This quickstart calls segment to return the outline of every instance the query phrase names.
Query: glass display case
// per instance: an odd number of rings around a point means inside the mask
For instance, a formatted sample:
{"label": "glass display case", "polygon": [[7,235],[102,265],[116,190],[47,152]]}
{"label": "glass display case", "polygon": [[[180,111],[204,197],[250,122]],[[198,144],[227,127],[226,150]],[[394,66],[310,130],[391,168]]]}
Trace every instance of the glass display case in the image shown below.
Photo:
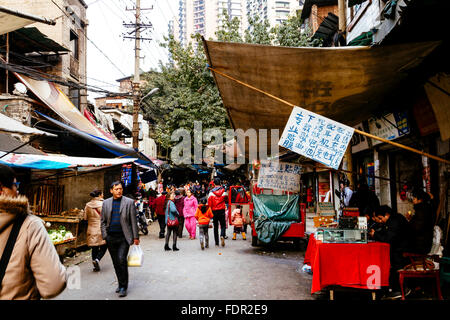
{"label": "glass display case", "polygon": [[316,239],[321,241],[324,243],[367,243],[367,230],[363,229],[349,229],[327,228],[318,228],[316,234]]}

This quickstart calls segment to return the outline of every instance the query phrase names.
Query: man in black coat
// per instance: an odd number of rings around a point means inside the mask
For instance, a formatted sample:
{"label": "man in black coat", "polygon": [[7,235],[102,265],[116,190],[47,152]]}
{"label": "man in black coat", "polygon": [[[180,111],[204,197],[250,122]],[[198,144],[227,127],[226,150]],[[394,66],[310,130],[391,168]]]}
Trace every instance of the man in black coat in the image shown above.
{"label": "man in black coat", "polygon": [[410,219],[410,227],[412,232],[411,245],[411,252],[419,254],[428,254],[431,249],[433,241],[434,217],[433,207],[431,204],[431,200],[428,194],[420,188],[416,188],[412,193],[412,201],[414,205],[414,215]]}
{"label": "man in black coat", "polygon": [[381,229],[376,231],[372,228],[369,232],[369,236],[375,240],[381,242],[390,243],[390,262],[391,266],[389,284],[392,291],[388,296],[393,299],[401,297],[398,273],[397,271],[405,266],[408,262],[402,254],[409,251],[410,234],[408,222],[404,216],[400,214],[392,212],[392,210],[389,206],[383,205],[378,208],[375,212],[378,221],[384,225]]}

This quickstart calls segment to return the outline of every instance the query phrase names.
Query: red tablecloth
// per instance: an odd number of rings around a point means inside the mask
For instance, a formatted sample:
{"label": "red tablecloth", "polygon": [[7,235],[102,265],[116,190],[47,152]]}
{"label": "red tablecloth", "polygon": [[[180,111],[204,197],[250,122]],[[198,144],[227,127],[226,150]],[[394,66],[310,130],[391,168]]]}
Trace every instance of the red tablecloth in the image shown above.
{"label": "red tablecloth", "polygon": [[[365,244],[347,244],[323,243],[315,239],[313,234],[311,234],[309,240],[307,249],[305,253],[304,263],[310,265],[313,272],[313,277],[311,293],[314,293],[330,285],[336,285],[348,287],[368,289],[368,279],[370,287],[379,283],[381,287],[389,285],[389,271],[390,267],[389,244],[378,242],[372,242]],[[380,281],[376,283],[373,279],[376,274],[380,274]]]}

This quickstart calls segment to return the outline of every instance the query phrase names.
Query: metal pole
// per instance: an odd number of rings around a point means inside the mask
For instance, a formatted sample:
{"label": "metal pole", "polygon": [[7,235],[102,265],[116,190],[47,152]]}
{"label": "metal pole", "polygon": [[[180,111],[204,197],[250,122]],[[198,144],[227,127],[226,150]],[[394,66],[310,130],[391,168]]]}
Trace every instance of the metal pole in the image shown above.
{"label": "metal pole", "polygon": [[[10,49],[9,40],[9,33],[7,33],[6,36],[6,60],[7,66],[9,63],[9,53]],[[8,69],[6,69],[6,94],[10,93],[9,92],[9,73]]]}

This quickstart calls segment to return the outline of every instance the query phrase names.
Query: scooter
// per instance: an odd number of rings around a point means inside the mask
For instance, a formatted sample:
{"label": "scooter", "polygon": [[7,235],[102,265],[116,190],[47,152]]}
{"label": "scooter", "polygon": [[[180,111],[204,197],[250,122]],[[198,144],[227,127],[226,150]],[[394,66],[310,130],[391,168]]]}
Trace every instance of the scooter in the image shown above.
{"label": "scooter", "polygon": [[144,235],[147,235],[148,233],[148,227],[147,220],[144,213],[143,212],[138,210],[137,216],[137,220],[138,228]]}
{"label": "scooter", "polygon": [[148,233],[148,226],[147,219],[144,213],[143,208],[143,204],[142,200],[138,198],[136,202],[135,202],[137,214],[137,219],[138,229],[145,235],[149,234]]}

